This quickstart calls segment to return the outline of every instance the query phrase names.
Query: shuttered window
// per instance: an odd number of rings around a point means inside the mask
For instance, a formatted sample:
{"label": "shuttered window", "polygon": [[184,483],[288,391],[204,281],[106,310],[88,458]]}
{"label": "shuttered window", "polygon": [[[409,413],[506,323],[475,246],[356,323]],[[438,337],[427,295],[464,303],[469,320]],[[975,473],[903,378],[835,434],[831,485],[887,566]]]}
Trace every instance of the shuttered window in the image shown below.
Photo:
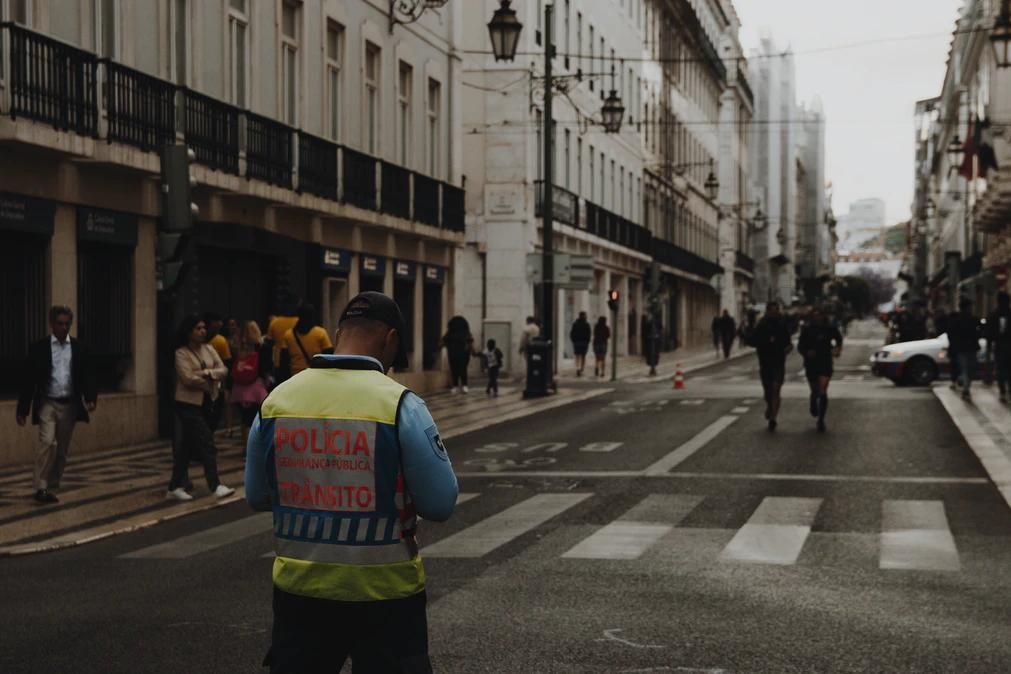
{"label": "shuttered window", "polygon": [[3,318],[0,322],[0,396],[9,397],[16,395],[29,344],[47,334],[46,250],[49,238],[8,232],[3,232],[4,242],[0,249],[0,314]]}
{"label": "shuttered window", "polygon": [[93,354],[97,383],[100,390],[119,390],[122,380],[132,363],[133,247],[79,242],[78,257],[78,304],[75,321],[79,338]]}

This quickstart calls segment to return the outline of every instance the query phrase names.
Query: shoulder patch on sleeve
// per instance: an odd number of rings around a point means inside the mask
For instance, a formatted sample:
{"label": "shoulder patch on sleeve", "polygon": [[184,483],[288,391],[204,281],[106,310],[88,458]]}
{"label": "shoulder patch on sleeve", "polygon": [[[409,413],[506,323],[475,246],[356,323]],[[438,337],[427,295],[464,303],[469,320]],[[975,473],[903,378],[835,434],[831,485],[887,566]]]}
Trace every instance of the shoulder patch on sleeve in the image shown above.
{"label": "shoulder patch on sleeve", "polygon": [[437,457],[444,461],[448,461],[448,453],[439,433],[437,427],[434,425],[425,430],[425,433],[433,450]]}

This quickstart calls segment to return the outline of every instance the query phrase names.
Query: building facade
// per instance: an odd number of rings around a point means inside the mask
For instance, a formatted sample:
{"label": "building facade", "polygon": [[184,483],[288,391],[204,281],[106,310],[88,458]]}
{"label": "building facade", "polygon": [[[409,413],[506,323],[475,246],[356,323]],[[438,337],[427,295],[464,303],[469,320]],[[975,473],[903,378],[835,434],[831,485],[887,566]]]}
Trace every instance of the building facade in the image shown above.
{"label": "building facade", "polygon": [[[397,376],[420,390],[443,384],[439,341],[454,302],[454,264],[464,236],[464,197],[459,136],[461,63],[455,53],[463,26],[460,2],[410,25],[392,24],[389,3],[370,0],[0,0],[0,222],[4,315],[14,317],[0,328],[2,462],[27,460],[35,445],[33,430],[13,426],[14,376],[28,343],[46,334],[45,308],[57,302],[75,308],[75,333],[97,353],[102,393],[94,421],[75,435],[76,451],[150,440],[170,426],[173,330],[183,313],[212,311],[232,318],[265,321],[303,299],[319,307],[322,324],[332,332],[345,300],[361,289],[384,290],[402,304],[409,324],[410,368]],[[162,224],[159,149],[179,142],[195,152],[193,197],[201,211],[180,255],[187,265],[177,285],[157,274]]]}

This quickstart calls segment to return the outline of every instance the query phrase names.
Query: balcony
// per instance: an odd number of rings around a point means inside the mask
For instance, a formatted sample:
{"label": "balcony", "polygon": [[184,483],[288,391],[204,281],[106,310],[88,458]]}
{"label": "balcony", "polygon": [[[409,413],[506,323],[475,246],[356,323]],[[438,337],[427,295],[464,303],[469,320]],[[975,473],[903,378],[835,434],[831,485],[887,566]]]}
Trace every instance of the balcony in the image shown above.
{"label": "balcony", "polygon": [[754,259],[740,251],[736,251],[735,256],[735,267],[753,275],[755,272],[755,263]]}
{"label": "balcony", "polygon": [[154,153],[167,143],[183,142],[194,151],[197,163],[211,170],[257,180],[301,193],[339,202],[402,219],[413,220],[454,233],[465,231],[465,193],[462,189],[302,131],[203,94],[97,56],[72,45],[9,22],[0,24],[0,74],[9,73],[9,80],[0,90],[0,110],[15,119],[24,118],[51,125],[57,129],[125,145]]}
{"label": "balcony", "polygon": [[706,279],[723,271],[719,265],[665,240],[653,238],[653,252],[656,259],[663,264],[683,270]]}
{"label": "balcony", "polygon": [[9,110],[12,118],[23,117],[50,124],[59,131],[70,131],[87,136],[98,136],[97,80],[98,60],[95,55],[12,23],[0,24],[1,44],[9,44],[10,66],[10,95]]}
{"label": "balcony", "polygon": [[586,212],[586,231],[617,244],[645,254],[651,254],[651,242],[652,236],[648,229],[588,201],[584,201]]}

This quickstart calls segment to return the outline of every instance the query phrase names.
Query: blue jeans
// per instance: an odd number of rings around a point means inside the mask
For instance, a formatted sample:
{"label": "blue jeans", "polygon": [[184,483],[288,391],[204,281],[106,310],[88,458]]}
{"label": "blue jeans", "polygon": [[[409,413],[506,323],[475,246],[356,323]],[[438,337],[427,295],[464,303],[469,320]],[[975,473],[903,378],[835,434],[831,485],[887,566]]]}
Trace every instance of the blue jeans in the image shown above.
{"label": "blue jeans", "polygon": [[964,392],[968,392],[970,388],[974,371],[975,371],[977,362],[976,357],[976,353],[956,353],[955,357],[958,368],[959,380]]}

